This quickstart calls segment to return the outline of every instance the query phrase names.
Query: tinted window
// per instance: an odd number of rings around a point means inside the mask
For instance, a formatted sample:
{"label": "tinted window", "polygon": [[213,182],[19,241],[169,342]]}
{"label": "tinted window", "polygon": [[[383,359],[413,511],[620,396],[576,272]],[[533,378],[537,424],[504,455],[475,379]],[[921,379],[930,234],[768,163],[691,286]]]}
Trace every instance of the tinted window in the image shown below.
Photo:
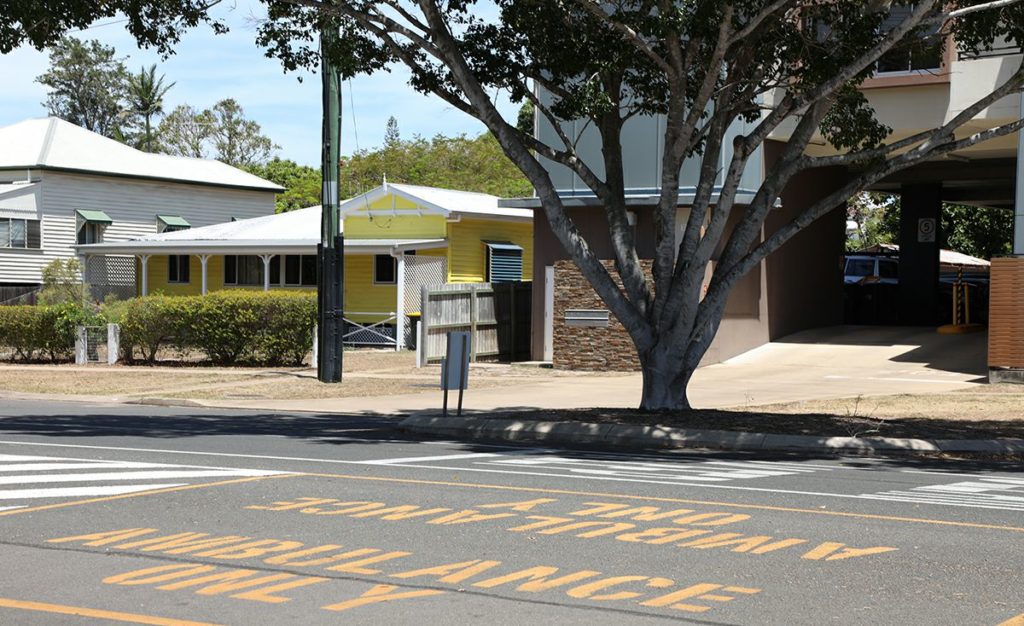
{"label": "tinted window", "polygon": [[898,264],[892,261],[879,261],[879,276],[882,278],[898,278]]}
{"label": "tinted window", "polygon": [[846,275],[851,276],[857,276],[861,277],[874,275],[874,259],[849,259],[847,262],[846,271]]}

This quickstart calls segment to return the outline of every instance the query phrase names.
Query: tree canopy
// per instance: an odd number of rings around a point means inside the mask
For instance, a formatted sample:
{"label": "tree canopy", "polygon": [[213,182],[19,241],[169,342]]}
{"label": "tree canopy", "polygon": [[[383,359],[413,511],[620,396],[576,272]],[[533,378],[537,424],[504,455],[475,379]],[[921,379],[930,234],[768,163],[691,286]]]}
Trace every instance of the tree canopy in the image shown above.
{"label": "tree canopy", "polygon": [[243,169],[250,173],[280,185],[286,189],[283,193],[278,194],[276,198],[276,212],[280,213],[313,206],[320,205],[321,201],[321,190],[322,182],[320,169],[298,164],[292,160],[275,158],[264,163],[244,166]]}
{"label": "tree canopy", "polygon": [[113,47],[105,46],[95,40],[84,42],[72,37],[65,37],[54,44],[49,53],[50,68],[35,80],[49,89],[44,105],[50,115],[59,117],[96,133],[113,138],[120,137],[125,127],[132,123],[125,114],[124,101],[128,93],[129,75],[122,61],[117,58]]}
{"label": "tree canopy", "polygon": [[[391,0],[264,0],[269,16],[260,24],[257,41],[288,70],[320,67],[319,31],[338,32],[321,49],[344,76],[382,71],[397,63],[411,71],[410,87],[440,97],[451,106],[479,120],[535,190],[552,232],[631,337],[644,371],[643,408],[687,408],[686,386],[720,326],[727,296],[738,279],[809,224],[869,186],[895,172],[1021,129],[1020,119],[975,131],[966,125],[981,112],[1024,86],[1024,68],[1006,72],[988,93],[978,93],[955,114],[907,137],[893,137],[858,88],[884,57],[913,56],[955,40],[959,52],[976,53],[999,41],[1024,42],[1024,4],[1014,0],[721,0],[713,2],[634,0],[466,0],[398,2]],[[0,51],[22,41],[45,46],[65,31],[122,9],[130,16],[129,28],[140,42],[170,50],[184,28],[211,19],[197,0],[115,0],[102,3],[69,3],[56,7],[20,2],[0,10]],[[652,212],[654,223],[653,271],[648,273],[638,255],[627,212],[622,145],[623,129],[630,118],[661,115],[659,188]],[[551,179],[550,162],[568,168],[597,198],[608,224],[615,267],[609,270],[577,227]],[[787,184],[798,174],[826,166],[844,167],[850,174],[846,182],[771,233],[763,234],[765,221]],[[539,121],[552,127],[554,140],[542,140],[503,116],[494,102],[498,91],[534,106]],[[741,179],[749,162],[773,135],[786,139],[749,199],[739,204]],[[679,212],[682,162],[689,158],[696,161],[695,192],[685,215]],[[578,135],[569,130],[571,121],[595,131],[600,157],[583,159]],[[828,155],[808,152],[812,140],[830,147]],[[901,19],[889,20],[891,8],[904,8]],[[713,274],[705,290],[704,279],[714,256]]]}
{"label": "tree canopy", "polygon": [[158,135],[163,151],[170,154],[200,158],[213,158],[237,167],[249,166],[266,162],[279,147],[263,133],[261,126],[256,122],[245,117],[243,108],[234,100],[229,98],[217,102],[211,108],[200,111],[189,105],[179,105],[164,118],[158,129]]}

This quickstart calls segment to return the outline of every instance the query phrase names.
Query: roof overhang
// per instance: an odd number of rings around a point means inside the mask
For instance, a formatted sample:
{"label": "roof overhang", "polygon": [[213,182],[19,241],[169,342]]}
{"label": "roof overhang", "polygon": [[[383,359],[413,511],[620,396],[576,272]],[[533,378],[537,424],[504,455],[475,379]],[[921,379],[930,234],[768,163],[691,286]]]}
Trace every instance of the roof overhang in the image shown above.
{"label": "roof overhang", "polygon": [[[587,207],[601,207],[605,205],[593,194],[576,191],[558,190],[563,206],[568,208]],[[647,206],[656,206],[660,199],[660,191],[651,189],[631,190],[625,195],[625,205],[630,206],[640,207]],[[498,200],[499,207],[512,208],[541,209],[542,205],[539,197],[530,197],[526,198],[505,198]],[[757,190],[743,189],[738,189],[733,203],[740,205],[749,205],[753,200]],[[692,206],[695,201],[696,191],[692,188],[680,189],[678,206]],[[720,191],[715,188],[710,201],[711,206],[716,204]]]}
{"label": "roof overhang", "polygon": [[14,195],[27,190],[34,192],[38,187],[38,183],[6,183],[4,184],[0,184],[0,197],[7,195]]}
{"label": "roof overhang", "polygon": [[[398,188],[385,184],[343,202],[339,205],[339,212],[342,217],[357,214],[381,215],[416,214],[422,215],[429,214],[447,216],[451,213],[451,210],[423,199]],[[402,198],[416,205],[418,209],[381,209],[369,210],[368,205],[390,196]]]}
{"label": "roof overhang", "polygon": [[[296,240],[141,240],[78,245],[74,247],[78,255],[87,256],[122,255],[176,255],[185,254],[204,255],[315,254],[320,240]],[[448,245],[447,239],[376,239],[370,240],[350,239],[345,241],[345,254],[402,254],[408,251],[444,248]]]}

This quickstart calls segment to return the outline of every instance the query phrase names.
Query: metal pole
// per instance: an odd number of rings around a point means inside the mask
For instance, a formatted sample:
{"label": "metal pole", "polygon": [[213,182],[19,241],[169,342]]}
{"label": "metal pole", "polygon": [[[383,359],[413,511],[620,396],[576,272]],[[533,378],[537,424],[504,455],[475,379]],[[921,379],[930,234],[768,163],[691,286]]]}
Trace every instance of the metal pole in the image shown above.
{"label": "metal pole", "polygon": [[329,51],[338,34],[336,28],[321,31],[321,68],[323,111],[322,138],[322,196],[321,243],[318,249],[318,311],[319,345],[317,365],[318,379],[322,382],[340,382],[342,378],[342,341],[344,326],[343,312],[344,242],[340,233],[339,192],[338,184],[341,129],[341,76],[330,60]]}

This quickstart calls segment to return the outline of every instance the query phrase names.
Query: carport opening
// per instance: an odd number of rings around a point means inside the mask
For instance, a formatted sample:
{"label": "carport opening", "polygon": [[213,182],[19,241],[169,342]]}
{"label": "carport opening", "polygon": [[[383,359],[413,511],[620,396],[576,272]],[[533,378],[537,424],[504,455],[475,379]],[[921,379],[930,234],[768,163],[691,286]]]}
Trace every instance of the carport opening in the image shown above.
{"label": "carport opening", "polygon": [[987,324],[988,318],[990,258],[1010,254],[1012,247],[1013,213],[1008,206],[974,205],[942,201],[946,190],[936,186],[905,187],[901,193],[867,192],[853,198],[848,202],[846,229],[846,250],[843,260],[844,323],[858,325],[940,326],[969,318],[972,323]]}

